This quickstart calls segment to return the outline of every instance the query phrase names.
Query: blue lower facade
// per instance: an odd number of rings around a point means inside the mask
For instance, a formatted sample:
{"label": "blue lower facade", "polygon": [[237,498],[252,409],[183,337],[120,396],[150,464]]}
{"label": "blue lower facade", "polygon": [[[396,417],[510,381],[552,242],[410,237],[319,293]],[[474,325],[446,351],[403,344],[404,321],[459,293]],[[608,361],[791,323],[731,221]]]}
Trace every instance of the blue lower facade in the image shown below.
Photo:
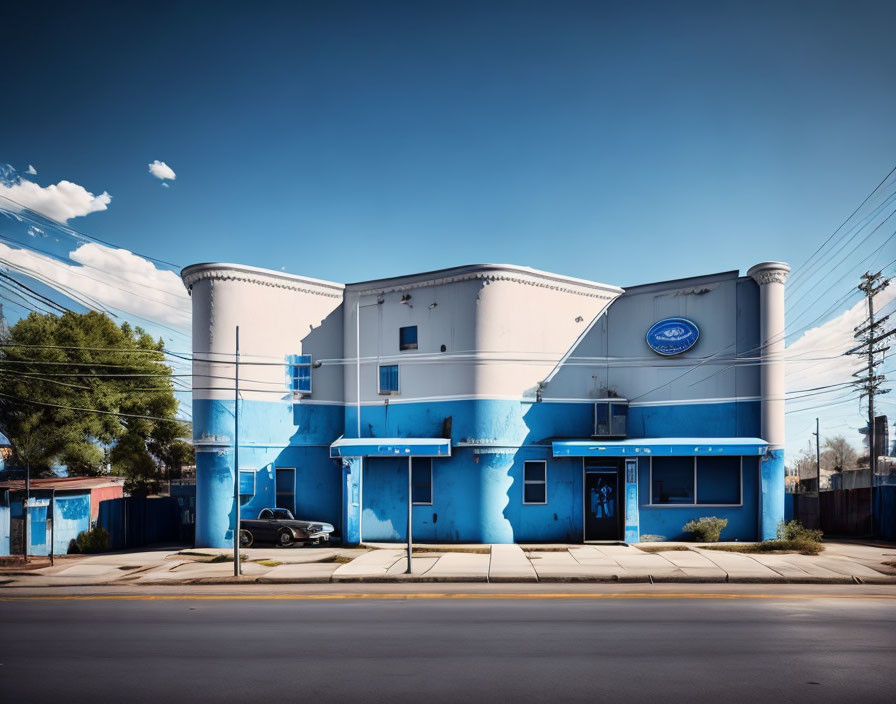
{"label": "blue lower facade", "polygon": [[[361,406],[362,437],[399,438],[442,437],[450,429],[451,457],[432,459],[431,503],[412,506],[414,541],[506,543],[521,542],[580,542],[589,539],[586,502],[586,478],[593,469],[586,458],[552,457],[551,438],[588,438],[592,430],[592,405],[586,402],[525,402],[501,400],[462,400]],[[330,458],[329,445],[340,436],[357,437],[357,407],[246,401],[240,403],[239,465],[242,475],[241,516],[255,516],[262,508],[279,505],[292,509],[298,517],[333,523],[346,545],[366,541],[403,541],[407,539],[408,460],[392,458]],[[618,540],[684,539],[683,524],[705,515],[729,519],[721,540],[753,540],[772,536],[784,514],[784,472],[781,451],[741,459],[739,502],[699,505],[698,490],[690,503],[652,504],[651,460],[644,456],[619,465],[618,497],[601,509],[619,516]],[[193,407],[197,457],[196,545],[224,547],[232,545],[235,522],[233,428],[233,402],[196,400]],[[758,401],[632,406],[629,411],[628,436],[634,438],[669,437],[756,437],[759,433],[760,405]],[[544,462],[544,502],[526,502],[526,461]],[[715,489],[712,472],[701,472],[701,490],[709,497]]]}

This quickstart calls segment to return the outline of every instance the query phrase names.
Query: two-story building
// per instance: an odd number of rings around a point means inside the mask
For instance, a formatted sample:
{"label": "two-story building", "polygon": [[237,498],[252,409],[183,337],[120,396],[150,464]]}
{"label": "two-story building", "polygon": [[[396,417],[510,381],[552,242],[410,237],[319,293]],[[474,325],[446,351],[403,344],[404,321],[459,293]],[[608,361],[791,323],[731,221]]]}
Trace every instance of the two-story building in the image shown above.
{"label": "two-story building", "polygon": [[736,271],[623,288],[517,266],[474,265],[346,285],[234,264],[197,264],[182,271],[193,306],[193,410],[197,465],[196,545],[226,546],[232,543],[235,514],[234,447],[236,330],[239,326],[239,494],[244,516],[276,504],[302,517],[333,522],[345,542],[405,540],[409,513],[414,540],[445,542],[639,541],[644,535],[681,538],[684,522],[707,514],[729,519],[722,539],[772,538],[784,512],[783,291],[789,266],[767,261],[742,276]]}

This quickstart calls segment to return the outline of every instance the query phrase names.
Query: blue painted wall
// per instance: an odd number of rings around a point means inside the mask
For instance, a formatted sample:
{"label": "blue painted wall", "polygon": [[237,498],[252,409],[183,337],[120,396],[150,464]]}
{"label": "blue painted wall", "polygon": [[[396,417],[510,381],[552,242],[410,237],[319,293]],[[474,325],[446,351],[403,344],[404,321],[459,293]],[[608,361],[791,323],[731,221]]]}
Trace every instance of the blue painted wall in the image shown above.
{"label": "blue painted wall", "polygon": [[5,556],[10,555],[10,520],[9,491],[0,491],[0,556]]}
{"label": "blue painted wall", "polygon": [[[260,509],[276,505],[275,471],[276,467],[296,467],[296,514],[304,518],[325,521],[339,527],[342,516],[342,493],[340,463],[329,458],[329,445],[342,433],[343,411],[342,406],[240,401],[240,469],[256,471],[255,493],[240,509],[244,517],[256,517]],[[194,422],[194,437],[198,443],[196,495],[196,546],[227,547],[232,544],[235,519],[233,466],[234,402],[230,401],[195,400],[193,404]]]}
{"label": "blue painted wall", "polygon": [[53,549],[56,554],[64,554],[68,552],[71,541],[75,540],[80,532],[90,529],[90,493],[57,495],[53,509],[54,523]]}
{"label": "blue painted wall", "polygon": [[[415,541],[432,542],[576,542],[582,539],[583,504],[581,460],[550,458],[550,447],[520,449],[515,452],[490,451],[479,454],[468,448],[456,448],[451,458],[433,460],[433,504],[413,506],[413,536]],[[407,511],[407,461],[401,459],[378,458],[365,460],[363,503],[363,541],[406,541]],[[523,462],[532,459],[547,460],[547,504],[527,505],[523,503]]]}
{"label": "blue painted wall", "polygon": [[[441,437],[447,417],[451,419],[452,458],[433,460],[433,505],[413,507],[414,539],[435,542],[574,542],[582,540],[583,507],[581,459],[552,459],[548,439],[558,437],[589,437],[592,424],[592,406],[587,403],[527,403],[499,400],[464,400],[422,403],[396,403],[362,407],[362,432],[366,437]],[[333,523],[347,542],[406,540],[407,462],[389,459],[364,459],[363,507],[356,505],[360,494],[360,459],[330,460],[328,445],[340,435],[354,436],[356,406],[302,405],[248,401],[241,404],[240,433],[240,468],[256,470],[255,493],[242,507],[243,516],[254,516],[264,507],[275,505],[275,467],[296,467],[296,514]],[[233,504],[232,402],[195,401],[194,405],[196,438],[217,436],[221,445],[197,454],[197,545],[230,546],[234,521]],[[629,418],[629,437],[692,436],[716,437],[759,436],[759,405],[757,401],[632,407]],[[723,539],[753,540],[757,536],[758,470],[755,458],[745,460],[742,508],[656,507],[649,506],[649,470],[639,465],[640,533],[682,538],[681,525],[693,518],[711,514],[730,519]],[[523,505],[522,473],[525,459],[547,460],[547,505]]]}

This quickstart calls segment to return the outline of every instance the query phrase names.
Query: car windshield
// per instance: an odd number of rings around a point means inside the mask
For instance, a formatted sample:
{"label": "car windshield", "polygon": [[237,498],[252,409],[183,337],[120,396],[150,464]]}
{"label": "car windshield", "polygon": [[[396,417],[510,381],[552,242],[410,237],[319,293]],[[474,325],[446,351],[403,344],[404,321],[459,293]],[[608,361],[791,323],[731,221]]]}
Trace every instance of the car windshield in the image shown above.
{"label": "car windshield", "polygon": [[273,510],[274,518],[280,520],[294,520],[292,513],[286,509],[278,508]]}

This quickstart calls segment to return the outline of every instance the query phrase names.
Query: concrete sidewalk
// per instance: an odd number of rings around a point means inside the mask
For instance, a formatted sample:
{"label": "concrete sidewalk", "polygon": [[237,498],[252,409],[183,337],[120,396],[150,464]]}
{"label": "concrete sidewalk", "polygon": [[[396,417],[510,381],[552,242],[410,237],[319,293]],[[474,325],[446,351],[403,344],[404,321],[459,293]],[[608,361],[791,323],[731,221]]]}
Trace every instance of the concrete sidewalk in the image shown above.
{"label": "concrete sidewalk", "polygon": [[461,582],[567,582],[668,583],[673,582],[744,583],[896,584],[896,545],[828,542],[820,555],[781,554],[749,554],[719,551],[695,544],[645,544],[640,546],[619,544],[575,545],[415,545],[411,574],[407,574],[406,550],[393,544],[377,544],[358,549],[334,548],[245,549],[241,577],[234,579],[231,549],[160,550],[58,558],[56,566],[32,570],[0,569],[0,587],[40,587],[55,586],[224,584],[231,583]]}

